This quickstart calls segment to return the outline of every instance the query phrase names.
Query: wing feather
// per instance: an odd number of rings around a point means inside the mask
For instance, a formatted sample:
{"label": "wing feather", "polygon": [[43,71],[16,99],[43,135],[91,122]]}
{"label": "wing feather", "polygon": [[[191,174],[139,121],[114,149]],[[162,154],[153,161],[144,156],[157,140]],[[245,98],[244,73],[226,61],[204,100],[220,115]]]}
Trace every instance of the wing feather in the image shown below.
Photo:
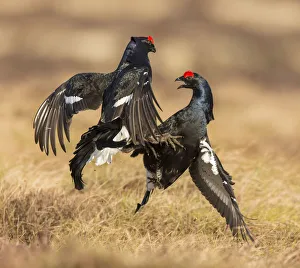
{"label": "wing feather", "polygon": [[[147,118],[148,116],[145,114],[148,112],[147,109],[145,102],[142,102],[142,110],[141,110],[143,114],[143,118]],[[154,137],[156,136],[153,129],[150,124],[148,120],[145,120],[145,121],[147,125],[147,127],[150,131],[151,136]]]}
{"label": "wing feather", "polygon": [[162,121],[156,108],[155,103],[159,109],[160,108],[151,88],[151,72],[148,67],[143,67],[137,68],[130,65],[124,69],[112,86],[112,90],[107,91],[105,94],[101,122],[111,122],[117,118],[121,118],[123,119],[130,134],[133,144],[137,145],[141,144],[144,145],[149,136],[156,140],[161,134],[157,125],[157,120]]}
{"label": "wing feather", "polygon": [[59,107],[58,116],[58,124],[57,129],[58,133],[58,137],[60,145],[63,150],[64,151],[66,152],[65,144],[64,144],[63,127],[63,117],[61,115],[63,108],[64,107]]}
{"label": "wing feather", "polygon": [[[216,163],[218,172],[214,173],[212,170],[212,162],[206,163],[202,158],[203,154],[209,152],[205,151],[200,152],[198,157],[194,160],[189,169],[193,181],[202,193],[206,198],[216,209],[222,217],[225,217],[226,221],[232,232],[233,236],[241,235],[242,239],[247,240],[248,237],[252,241],[254,241],[253,237],[244,220],[244,218],[240,211],[238,204],[235,197],[233,189],[231,186],[232,182],[231,183],[232,177],[225,171],[215,153],[212,150],[211,153],[215,159],[217,159]],[[210,146],[208,140],[207,142]]]}
{"label": "wing feather", "polygon": [[102,102],[103,94],[105,90],[112,81],[115,75],[114,73],[103,74],[99,73],[85,73],[77,74],[61,85],[42,103],[37,112],[33,121],[33,127],[35,130],[34,138],[36,143],[39,143],[40,149],[47,154],[49,153],[49,138],[54,155],[56,153],[56,129],[60,145],[65,152],[66,150],[63,136],[65,135],[68,141],[70,141],[70,131],[69,131],[73,115],[81,111],[89,109],[98,109]]}

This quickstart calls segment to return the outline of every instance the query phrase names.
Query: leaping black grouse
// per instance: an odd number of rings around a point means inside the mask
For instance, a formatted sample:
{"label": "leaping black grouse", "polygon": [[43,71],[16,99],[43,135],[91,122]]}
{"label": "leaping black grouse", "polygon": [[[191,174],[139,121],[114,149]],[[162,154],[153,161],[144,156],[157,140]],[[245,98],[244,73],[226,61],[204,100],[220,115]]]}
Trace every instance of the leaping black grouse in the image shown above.
{"label": "leaping black grouse", "polygon": [[[35,129],[35,142],[39,144],[41,151],[45,151],[48,156],[49,152],[49,140],[53,151],[56,156],[56,131],[62,149],[66,151],[63,131],[68,141],[70,141],[70,137],[69,130],[73,115],[88,109],[98,109],[103,102],[102,113],[99,123],[111,122],[118,118],[122,119],[117,122],[120,129],[122,137],[131,138],[134,144],[144,144],[145,135],[158,139],[160,135],[156,123],[157,119],[161,120],[158,114],[154,103],[160,108],[154,95],[151,87],[152,77],[152,72],[148,55],[149,52],[156,52],[153,39],[150,35],[149,37],[132,37],[125,50],[117,69],[113,72],[109,73],[81,73],[74,76],[60,86],[43,102],[38,110],[34,119],[33,126]],[[108,159],[112,156],[108,155]]]}
{"label": "leaping black grouse", "polygon": [[232,178],[224,169],[218,157],[211,147],[207,132],[207,124],[214,118],[213,113],[213,98],[210,86],[206,80],[198,74],[188,70],[185,74],[175,80],[184,82],[177,88],[191,88],[193,91],[193,96],[188,106],[173,115],[159,126],[161,133],[169,133],[172,135],[184,137],[179,141],[185,148],[180,148],[176,151],[163,144],[154,144],[152,145],[156,153],[145,153],[142,147],[134,151],[132,156],[136,156],[140,153],[144,154],[144,165],[146,169],[146,191],[142,203],[137,206],[136,212],[147,203],[150,195],[155,187],[166,189],[176,181],[184,172],[188,168],[193,181],[206,198],[226,220],[234,236],[241,235],[245,241],[249,237],[253,242],[253,238],[248,228],[240,211],[232,186],[233,185]]}

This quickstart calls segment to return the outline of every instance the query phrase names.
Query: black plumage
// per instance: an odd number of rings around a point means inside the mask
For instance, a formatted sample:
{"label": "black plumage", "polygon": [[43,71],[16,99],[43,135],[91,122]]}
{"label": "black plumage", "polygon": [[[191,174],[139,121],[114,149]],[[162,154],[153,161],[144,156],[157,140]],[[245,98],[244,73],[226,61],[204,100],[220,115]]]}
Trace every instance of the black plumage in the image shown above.
{"label": "black plumage", "polygon": [[232,186],[234,184],[230,175],[226,172],[217,156],[211,147],[207,132],[207,124],[214,119],[213,112],[213,98],[210,86],[206,80],[198,74],[188,71],[183,75],[175,80],[185,82],[178,88],[191,88],[193,91],[193,96],[188,106],[173,115],[159,126],[160,132],[184,137],[179,141],[185,148],[179,148],[174,152],[170,147],[163,144],[151,144],[156,153],[146,153],[141,146],[133,152],[133,157],[140,153],[144,154],[144,165],[147,172],[146,185],[147,189],[142,203],[138,205],[137,210],[148,202],[149,196],[155,187],[166,189],[176,181],[188,168],[193,181],[206,198],[226,220],[234,236],[241,234],[242,238],[246,240],[248,236],[251,240],[254,240],[248,228],[240,211]]}
{"label": "black plumage", "polygon": [[33,127],[35,128],[35,142],[39,144],[41,151],[45,151],[47,155],[49,152],[49,140],[50,140],[53,153],[56,154],[55,134],[57,130],[58,139],[63,150],[66,151],[64,140],[64,132],[68,141],[70,141],[70,137],[69,130],[73,115],[78,113],[81,111],[89,109],[95,110],[99,108],[102,102],[103,91],[111,84],[116,75],[114,71],[113,73],[104,74],[98,73],[85,73],[77,74],[61,85],[44,101],[38,110],[34,119]]}
{"label": "black plumage", "polygon": [[87,132],[83,134],[80,141],[77,145],[74,154],[76,155],[70,161],[70,169],[74,184],[76,189],[80,190],[84,188],[84,183],[82,179],[82,171],[85,165],[90,159],[91,155],[96,151],[94,150],[100,151],[106,147],[113,148],[119,148],[125,146],[127,142],[126,140],[116,141],[113,140],[116,135],[121,131],[120,122],[120,118],[108,123],[101,123],[97,125],[90,128]]}
{"label": "black plumage", "polygon": [[145,135],[153,135],[153,139],[160,135],[156,123],[159,118],[155,105],[159,106],[155,98],[151,87],[152,77],[152,73],[148,53],[156,51],[152,37],[147,37],[132,37],[124,52],[123,56],[116,70],[110,73],[89,73],[77,74],[64,83],[59,87],[42,103],[35,116],[33,126],[35,130],[35,142],[39,143],[40,149],[49,155],[49,141],[54,154],[56,154],[56,131],[62,149],[66,151],[63,131],[68,141],[70,141],[70,137],[69,130],[73,115],[81,111],[89,109],[98,109],[103,102],[100,123],[110,122],[117,118],[122,118],[121,124],[126,126],[135,144],[144,143],[144,139]]}

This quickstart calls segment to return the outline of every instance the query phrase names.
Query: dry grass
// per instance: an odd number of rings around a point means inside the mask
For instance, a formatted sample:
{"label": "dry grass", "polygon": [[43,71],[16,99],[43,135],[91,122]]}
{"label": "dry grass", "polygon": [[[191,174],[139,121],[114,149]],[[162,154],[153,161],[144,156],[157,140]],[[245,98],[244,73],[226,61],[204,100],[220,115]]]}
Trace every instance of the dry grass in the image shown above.
{"label": "dry grass", "polygon": [[[74,191],[68,170],[67,161],[71,154],[47,157],[40,153],[32,140],[32,131],[30,126],[22,126],[25,117],[29,122],[40,98],[34,98],[35,105],[22,106],[22,115],[13,114],[10,119],[15,121],[14,133],[3,142],[2,149],[10,149],[10,158],[2,158],[0,209],[2,223],[0,227],[2,261],[9,267],[19,267],[20,263],[29,267],[95,267],[99,266],[116,267],[167,267],[196,267],[200,264],[204,267],[230,267],[235,266],[260,267],[296,266],[300,259],[300,196],[298,154],[296,149],[299,145],[296,135],[287,123],[284,130],[280,130],[280,124],[300,110],[297,104],[298,93],[290,93],[289,97],[280,93],[276,95],[267,93],[244,80],[244,90],[239,89],[240,82],[233,82],[215,90],[216,106],[216,121],[212,122],[209,128],[212,140],[225,166],[233,175],[236,182],[235,190],[243,212],[246,216],[257,220],[249,220],[249,225],[256,239],[255,244],[240,243],[232,239],[230,232],[226,228],[224,221],[201,195],[186,174],[168,190],[155,192],[149,204],[137,215],[133,214],[136,204],[142,197],[144,190],[144,172],[141,159],[131,159],[126,155],[121,155],[116,158],[113,164],[100,167],[88,166],[84,173],[87,186],[83,192]],[[86,113],[74,120],[72,144],[68,147],[73,148],[80,133],[95,121],[97,113]],[[172,101],[163,100],[167,111],[166,116],[180,107],[171,107]],[[18,155],[11,145],[15,140],[19,145]],[[299,121],[295,120],[293,130],[299,128]],[[266,109],[260,108],[259,100],[263,100]],[[273,130],[269,132],[266,125],[271,122]],[[181,107],[187,102],[189,96],[180,102]],[[278,108],[280,104],[284,106],[279,112]],[[10,98],[16,98],[12,92]],[[7,119],[3,123],[10,124]]]}
{"label": "dry grass", "polygon": [[[77,267],[300,267],[300,194],[299,135],[300,131],[299,80],[300,69],[299,46],[299,3],[295,1],[268,1],[254,0],[241,2],[220,0],[204,1],[140,1],[133,10],[132,5],[137,1],[90,1],[49,1],[25,0],[21,4],[16,1],[4,1],[0,11],[0,33],[1,37],[0,58],[1,127],[0,140],[0,266],[5,268],[26,267]],[[257,241],[253,245],[233,240],[225,222],[200,193],[186,173],[168,190],[155,192],[147,206],[137,216],[132,213],[144,194],[145,174],[141,158],[131,160],[128,155],[117,155],[113,164],[100,167],[87,166],[83,174],[88,186],[83,192],[74,191],[68,168],[68,161],[81,134],[98,120],[99,112],[86,112],[75,117],[71,132],[72,141],[66,154],[59,152],[57,157],[43,155],[33,141],[32,119],[37,108],[50,91],[76,72],[112,70],[117,63],[129,35],[154,35],[158,53],[150,56],[154,73],[154,90],[164,110],[163,119],[187,104],[191,93],[187,91],[175,91],[174,78],[187,69],[195,70],[208,78],[214,92],[216,120],[209,125],[210,138],[226,169],[234,176],[236,194],[242,211],[247,217],[257,219],[247,221]]]}

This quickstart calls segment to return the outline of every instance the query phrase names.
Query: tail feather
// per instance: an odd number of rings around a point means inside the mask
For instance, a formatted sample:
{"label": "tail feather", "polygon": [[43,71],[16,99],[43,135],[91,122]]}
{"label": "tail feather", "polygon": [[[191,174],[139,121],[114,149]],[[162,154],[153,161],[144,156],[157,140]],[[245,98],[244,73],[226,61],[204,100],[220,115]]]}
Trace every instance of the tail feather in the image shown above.
{"label": "tail feather", "polygon": [[[92,127],[85,133],[81,137],[81,139],[77,145],[74,154],[75,156],[70,160],[69,164],[72,178],[74,183],[77,190],[82,190],[84,187],[84,183],[82,177],[82,171],[86,164],[92,160],[95,156],[100,155],[101,161],[96,161],[98,165],[102,164],[106,162],[111,162],[111,156],[107,153],[107,149],[112,148],[119,148],[125,146],[127,142],[126,140],[116,141],[112,140],[116,137],[121,130],[122,126],[120,120],[116,120],[111,122],[98,125]],[[114,153],[116,153],[115,149],[112,149]],[[102,156],[101,153],[106,154]]]}
{"label": "tail feather", "polygon": [[74,158],[70,160],[70,167],[71,175],[73,179],[73,181],[77,190],[82,190],[84,187],[84,183],[82,179],[82,171],[89,159],[91,155],[94,151],[95,149],[95,145],[94,143],[90,143],[85,146],[75,154]]}

